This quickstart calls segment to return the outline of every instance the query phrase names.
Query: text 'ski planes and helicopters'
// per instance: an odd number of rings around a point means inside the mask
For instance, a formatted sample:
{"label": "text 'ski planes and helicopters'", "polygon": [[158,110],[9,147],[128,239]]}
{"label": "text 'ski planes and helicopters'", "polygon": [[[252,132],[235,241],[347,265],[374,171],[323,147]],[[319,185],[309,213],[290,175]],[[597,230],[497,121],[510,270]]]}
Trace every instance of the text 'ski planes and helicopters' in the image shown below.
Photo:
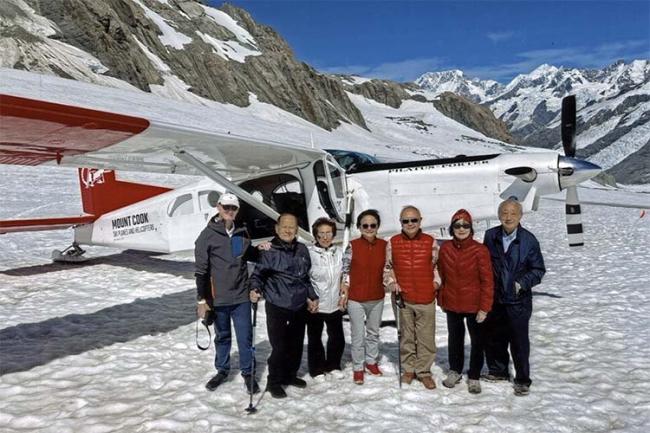
{"label": "text 'ski planes and helicopters'", "polygon": [[[329,151],[204,130],[136,116],[86,108],[12,93],[6,90],[0,96],[0,164],[73,166],[78,168],[84,216],[6,220],[0,222],[0,233],[67,228],[74,227],[74,244],[62,253],[55,250],[53,259],[63,261],[82,261],[80,245],[97,245],[166,253],[193,249],[195,240],[212,215],[219,195],[227,190],[237,195],[242,203],[241,217],[254,240],[273,236],[275,220],[281,212],[291,212],[299,217],[299,237],[313,241],[309,227],[320,216],[336,220],[346,242],[350,235],[350,223],[363,209],[374,208],[385,217],[380,229],[380,236],[400,232],[398,214],[404,205],[419,207],[423,216],[423,230],[430,231],[446,227],[452,214],[459,208],[467,208],[477,220],[496,219],[498,206],[505,199],[515,197],[526,212],[537,209],[539,198],[566,189],[567,227],[570,245],[582,245],[582,224],[576,186],[600,173],[600,166],[575,158],[576,103],[574,96],[565,97],[562,106],[562,137],[564,156],[551,152],[497,154],[402,162],[382,163],[367,155],[343,150]],[[173,189],[118,180],[114,170],[180,174],[205,176],[199,181],[181,188]]]}

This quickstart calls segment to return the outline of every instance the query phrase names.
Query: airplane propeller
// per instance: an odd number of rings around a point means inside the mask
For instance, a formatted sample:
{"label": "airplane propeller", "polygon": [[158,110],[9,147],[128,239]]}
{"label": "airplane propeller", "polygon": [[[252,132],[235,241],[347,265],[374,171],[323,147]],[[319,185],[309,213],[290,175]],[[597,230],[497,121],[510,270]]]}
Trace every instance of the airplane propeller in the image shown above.
{"label": "airplane propeller", "polygon": [[583,231],[580,201],[578,196],[577,185],[581,180],[581,173],[585,175],[590,174],[595,170],[600,171],[600,168],[588,162],[574,159],[576,151],[576,99],[574,95],[569,95],[562,99],[561,124],[561,134],[565,157],[560,157],[559,166],[560,185],[566,188],[565,208],[567,232],[570,247],[580,246],[584,246]]}

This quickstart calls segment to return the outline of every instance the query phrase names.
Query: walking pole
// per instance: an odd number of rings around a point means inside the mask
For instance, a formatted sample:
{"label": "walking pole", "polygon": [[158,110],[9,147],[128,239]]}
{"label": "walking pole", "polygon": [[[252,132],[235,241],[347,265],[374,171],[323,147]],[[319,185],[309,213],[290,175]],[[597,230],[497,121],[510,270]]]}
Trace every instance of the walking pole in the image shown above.
{"label": "walking pole", "polygon": [[395,294],[395,302],[398,308],[394,310],[395,314],[395,318],[397,331],[398,343],[398,372],[399,388],[402,389],[402,377],[401,354],[401,327],[399,309],[404,308],[404,302],[400,293],[399,292]]}
{"label": "walking pole", "polygon": [[256,374],[256,361],[255,342],[256,326],[257,316],[258,302],[252,303],[253,316],[252,323],[252,342],[251,346],[252,358],[252,372],[251,379],[249,383],[249,396],[250,394],[249,406],[245,409],[249,415],[258,411],[253,405],[253,390]]}

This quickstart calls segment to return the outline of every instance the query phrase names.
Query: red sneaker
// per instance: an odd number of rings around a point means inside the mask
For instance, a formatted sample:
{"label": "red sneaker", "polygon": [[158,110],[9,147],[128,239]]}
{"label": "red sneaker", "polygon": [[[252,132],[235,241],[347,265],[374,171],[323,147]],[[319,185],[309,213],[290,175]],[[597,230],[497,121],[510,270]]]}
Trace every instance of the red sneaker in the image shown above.
{"label": "red sneaker", "polygon": [[353,371],[353,380],[355,384],[362,385],[364,382],[364,371]]}
{"label": "red sneaker", "polygon": [[366,364],[366,370],[370,373],[375,376],[379,376],[383,375],[383,373],[379,368],[377,363],[373,364]]}

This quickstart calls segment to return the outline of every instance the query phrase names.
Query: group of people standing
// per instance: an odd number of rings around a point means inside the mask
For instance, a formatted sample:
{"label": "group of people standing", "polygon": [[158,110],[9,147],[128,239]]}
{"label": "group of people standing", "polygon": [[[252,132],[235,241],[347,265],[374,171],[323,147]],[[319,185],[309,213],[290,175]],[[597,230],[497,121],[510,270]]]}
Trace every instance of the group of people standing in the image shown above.
{"label": "group of people standing", "polygon": [[[401,232],[387,240],[377,237],[382,219],[376,210],[368,209],[358,215],[356,225],[362,236],[351,241],[345,250],[334,242],[337,224],[326,218],[320,218],[311,226],[315,243],[307,246],[297,241],[298,223],[296,215],[282,213],[275,224],[276,237],[254,249],[245,228],[234,226],[239,204],[236,196],[226,193],[219,198],[217,216],[211,219],[197,240],[195,250],[198,299],[197,313],[201,318],[212,308],[215,314],[216,374],[205,386],[212,391],[229,378],[232,320],[237,338],[241,371],[248,393],[260,392],[253,373],[251,305],[265,299],[266,324],[271,351],[268,361],[267,391],[275,398],[286,398],[285,386],[307,387],[307,383],[298,376],[306,327],[308,338],[307,352],[309,374],[315,378],[328,374],[343,378],[341,361],[344,350],[343,313],[349,314],[353,381],[362,386],[366,374],[378,376],[383,374],[379,361],[380,329],[386,290],[392,293],[393,306],[400,329],[401,383],[410,384],[417,379],[427,390],[437,388],[431,371],[436,355],[435,332],[436,302],[446,314],[448,331],[449,371],[442,384],[450,389],[461,382],[464,363],[465,324],[469,332],[471,345],[467,385],[470,393],[481,393],[480,379],[485,355],[489,372],[483,378],[490,381],[510,380],[508,347],[515,366],[514,389],[516,395],[527,395],[530,388],[528,323],[532,312],[532,287],[540,283],[545,270],[539,244],[534,236],[520,225],[522,207],[515,199],[505,200],[499,207],[500,226],[487,230],[483,243],[475,241],[472,216],[462,208],[452,216],[449,231],[452,239],[439,245],[435,238],[421,231],[422,216],[415,206],[405,206],[400,213]],[[247,261],[255,261],[255,269],[248,279]],[[323,346],[322,333],[325,328],[328,342]]]}

